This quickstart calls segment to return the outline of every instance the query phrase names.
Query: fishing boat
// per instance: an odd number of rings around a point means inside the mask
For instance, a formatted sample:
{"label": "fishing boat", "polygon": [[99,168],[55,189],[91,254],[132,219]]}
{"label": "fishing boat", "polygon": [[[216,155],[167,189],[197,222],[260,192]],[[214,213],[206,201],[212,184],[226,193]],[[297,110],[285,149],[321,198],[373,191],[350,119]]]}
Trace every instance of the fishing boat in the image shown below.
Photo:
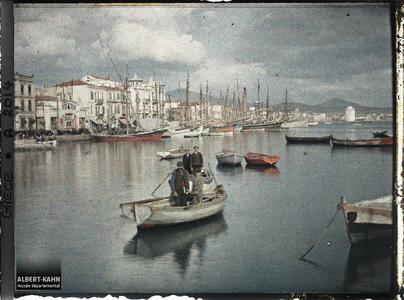
{"label": "fishing boat", "polygon": [[122,215],[134,220],[137,226],[141,228],[148,228],[158,226],[171,225],[196,221],[215,215],[222,211],[224,207],[224,202],[227,197],[227,194],[221,185],[217,185],[214,190],[204,193],[202,202],[193,204],[186,206],[173,206],[170,197],[163,197],[159,198],[128,202],[120,204]]}
{"label": "fishing boat", "polygon": [[394,141],[393,137],[378,138],[370,139],[358,139],[354,140],[346,139],[337,139],[331,136],[331,142],[333,146],[348,147],[385,147],[392,146],[394,145]]}
{"label": "fishing boat", "polygon": [[373,136],[376,138],[380,138],[391,137],[388,133],[388,131],[386,130],[382,131],[377,131],[373,132]]}
{"label": "fishing boat", "polygon": [[124,141],[128,142],[151,141],[160,141],[165,131],[166,130],[159,129],[157,130],[145,131],[141,131],[136,133],[120,134],[96,134],[90,135],[97,141]]}
{"label": "fishing boat", "polygon": [[278,155],[271,155],[256,153],[248,152],[244,157],[247,163],[247,164],[265,166],[273,166],[280,160],[280,156]]}
{"label": "fishing boat", "polygon": [[175,148],[167,150],[168,151],[156,152],[156,154],[162,159],[170,159],[179,158],[183,156],[185,152],[183,147],[178,147],[180,148]]}
{"label": "fishing boat", "polygon": [[227,133],[231,132],[232,135],[236,130],[236,127],[234,126],[229,126],[223,125],[221,126],[213,126],[209,127],[209,134],[218,133]]}
{"label": "fishing boat", "polygon": [[310,126],[318,126],[319,124],[319,122],[308,122],[307,125]]}
{"label": "fishing boat", "polygon": [[313,137],[300,137],[290,136],[286,135],[285,137],[287,141],[288,144],[329,144],[331,136]]}
{"label": "fishing boat", "polygon": [[297,120],[293,121],[286,121],[282,123],[281,128],[285,129],[296,128],[303,128],[308,127],[308,123],[307,120]]}
{"label": "fishing boat", "polygon": [[199,138],[201,135],[203,131],[203,126],[199,127],[198,129],[191,131],[190,132],[183,135],[185,139],[186,138]]}
{"label": "fishing boat", "polygon": [[216,158],[219,164],[237,166],[235,165],[240,165],[243,159],[243,155],[236,152],[232,150],[224,150],[216,154]]}
{"label": "fishing boat", "polygon": [[351,243],[354,244],[363,241],[388,238],[392,238],[392,195],[370,200],[365,200],[354,204],[348,203],[343,196],[338,206],[343,210],[346,227],[348,237]]}

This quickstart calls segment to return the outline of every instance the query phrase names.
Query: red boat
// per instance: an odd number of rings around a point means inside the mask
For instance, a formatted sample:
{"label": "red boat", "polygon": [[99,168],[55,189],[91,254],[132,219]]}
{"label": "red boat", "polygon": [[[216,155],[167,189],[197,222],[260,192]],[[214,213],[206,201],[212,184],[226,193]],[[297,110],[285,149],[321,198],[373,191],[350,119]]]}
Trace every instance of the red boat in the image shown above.
{"label": "red boat", "polygon": [[147,131],[129,134],[119,134],[115,135],[109,134],[102,134],[92,135],[93,138],[98,141],[124,141],[129,142],[150,141],[160,141],[165,130],[155,130],[153,131]]}
{"label": "red boat", "polygon": [[244,157],[248,165],[249,164],[254,165],[269,166],[273,166],[280,160],[280,156],[278,155],[271,155],[248,152]]}

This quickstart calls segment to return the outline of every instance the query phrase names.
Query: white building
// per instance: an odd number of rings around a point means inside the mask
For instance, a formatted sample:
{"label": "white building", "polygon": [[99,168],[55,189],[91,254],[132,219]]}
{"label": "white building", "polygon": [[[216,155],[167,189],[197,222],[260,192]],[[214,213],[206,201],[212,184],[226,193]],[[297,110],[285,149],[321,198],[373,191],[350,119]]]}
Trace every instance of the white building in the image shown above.
{"label": "white building", "polygon": [[354,122],[355,120],[355,108],[351,107],[353,106],[348,106],[347,108],[346,106],[345,115],[345,121],[348,122]]}
{"label": "white building", "polygon": [[15,131],[24,130],[34,130],[36,127],[35,104],[34,96],[35,92],[35,88],[33,80],[33,75],[24,75],[16,73],[14,77],[15,107]]}

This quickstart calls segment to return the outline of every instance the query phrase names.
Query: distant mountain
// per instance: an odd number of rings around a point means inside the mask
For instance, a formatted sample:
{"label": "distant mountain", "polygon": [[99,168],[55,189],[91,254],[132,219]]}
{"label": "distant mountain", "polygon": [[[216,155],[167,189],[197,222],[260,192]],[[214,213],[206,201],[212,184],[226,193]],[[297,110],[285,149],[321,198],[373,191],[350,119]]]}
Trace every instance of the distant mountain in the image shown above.
{"label": "distant mountain", "polygon": [[[360,105],[353,102],[337,98],[334,98],[315,105],[310,105],[296,102],[292,103],[288,103],[289,110],[293,110],[297,108],[302,112],[306,112],[309,111],[317,113],[343,113],[348,105],[354,107],[357,113],[392,113],[392,108],[375,107],[365,106]],[[273,110],[284,110],[285,103],[279,103],[281,104],[276,104],[272,106]]]}
{"label": "distant mountain", "polygon": [[[341,113],[345,112],[346,107],[350,106],[354,107],[357,113],[392,113],[392,108],[387,108],[364,106],[357,104],[353,102],[337,98],[334,98],[318,104],[313,105],[296,102],[288,102],[288,107],[289,111],[294,110],[297,108],[302,112],[327,113]],[[185,88],[180,89],[176,89],[168,92],[170,94],[173,101],[181,100],[185,100]],[[199,101],[199,93],[191,91],[189,93],[190,101],[195,102]],[[271,105],[272,110],[277,111],[283,111],[286,104],[282,103]],[[212,95],[212,102],[215,104],[220,104],[220,99]],[[233,99],[229,98],[229,105]],[[203,90],[203,96],[205,96],[205,90]],[[253,103],[249,103],[250,107]]]}

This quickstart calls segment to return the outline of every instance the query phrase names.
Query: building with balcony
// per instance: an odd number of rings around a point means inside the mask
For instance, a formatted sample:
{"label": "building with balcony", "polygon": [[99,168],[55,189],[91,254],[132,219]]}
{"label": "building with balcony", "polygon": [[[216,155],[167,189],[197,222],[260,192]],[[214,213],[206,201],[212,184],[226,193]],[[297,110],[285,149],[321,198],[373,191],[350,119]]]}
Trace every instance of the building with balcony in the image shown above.
{"label": "building with balcony", "polygon": [[35,101],[34,97],[35,95],[34,75],[25,75],[16,73],[14,77],[15,107],[15,131],[24,130],[36,130]]}

